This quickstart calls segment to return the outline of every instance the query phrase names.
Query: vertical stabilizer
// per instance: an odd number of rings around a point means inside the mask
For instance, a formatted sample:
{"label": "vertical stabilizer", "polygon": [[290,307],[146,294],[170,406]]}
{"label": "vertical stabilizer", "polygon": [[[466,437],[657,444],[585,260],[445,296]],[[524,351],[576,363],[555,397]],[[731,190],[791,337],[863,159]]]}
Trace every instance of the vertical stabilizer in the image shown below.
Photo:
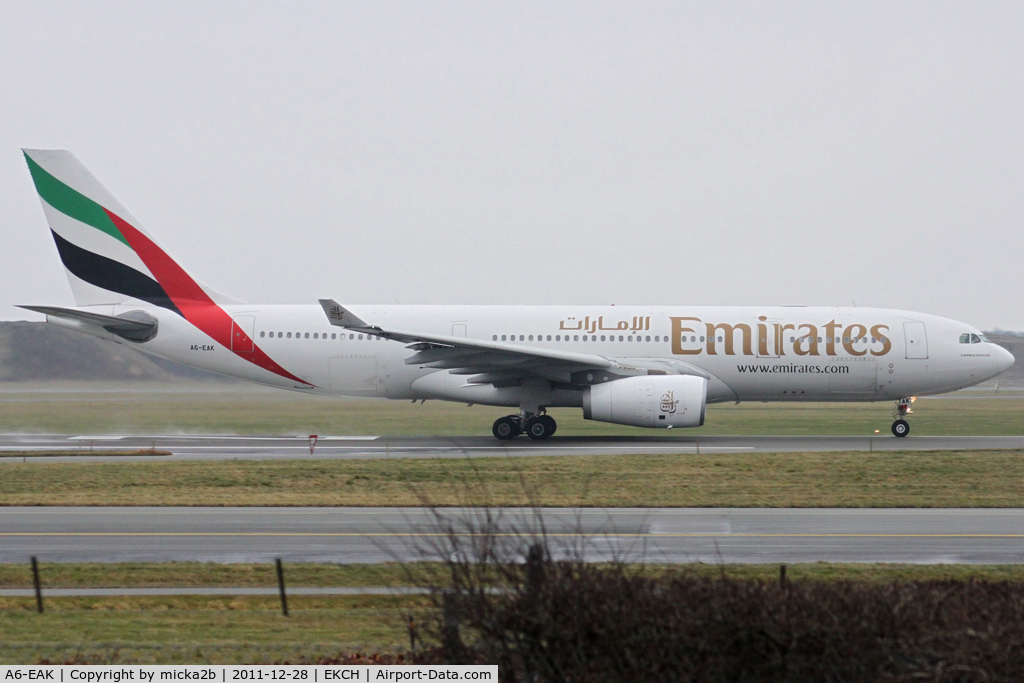
{"label": "vertical stabilizer", "polygon": [[179,312],[180,306],[208,303],[236,303],[230,299],[198,283],[170,258],[120,202],[85,168],[73,154],[65,150],[25,150],[23,152],[42,204],[43,209],[78,305],[127,304],[144,302]]}

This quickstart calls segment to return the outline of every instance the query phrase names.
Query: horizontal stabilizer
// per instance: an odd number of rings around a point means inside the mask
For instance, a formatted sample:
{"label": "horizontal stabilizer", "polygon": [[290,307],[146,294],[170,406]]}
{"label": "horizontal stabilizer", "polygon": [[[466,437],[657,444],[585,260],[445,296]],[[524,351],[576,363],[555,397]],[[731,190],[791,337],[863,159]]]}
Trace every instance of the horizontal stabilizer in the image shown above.
{"label": "horizontal stabilizer", "polygon": [[18,307],[40,313],[50,317],[72,320],[100,327],[113,334],[131,341],[142,342],[150,340],[156,335],[158,324],[157,320],[143,311],[133,311],[117,316],[110,316],[80,310],[57,307],[19,305]]}

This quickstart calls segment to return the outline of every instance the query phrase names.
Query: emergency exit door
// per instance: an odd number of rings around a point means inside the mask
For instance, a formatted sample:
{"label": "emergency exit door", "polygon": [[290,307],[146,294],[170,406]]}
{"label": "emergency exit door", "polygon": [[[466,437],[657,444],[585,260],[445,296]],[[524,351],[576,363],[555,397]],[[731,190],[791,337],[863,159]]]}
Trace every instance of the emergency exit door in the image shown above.
{"label": "emergency exit door", "polygon": [[249,315],[239,315],[232,318],[231,335],[231,350],[237,353],[250,353],[254,352],[254,343],[253,338],[254,334],[255,316]]}
{"label": "emergency exit door", "polygon": [[923,322],[904,322],[904,328],[907,359],[928,359],[928,349],[925,325]]}

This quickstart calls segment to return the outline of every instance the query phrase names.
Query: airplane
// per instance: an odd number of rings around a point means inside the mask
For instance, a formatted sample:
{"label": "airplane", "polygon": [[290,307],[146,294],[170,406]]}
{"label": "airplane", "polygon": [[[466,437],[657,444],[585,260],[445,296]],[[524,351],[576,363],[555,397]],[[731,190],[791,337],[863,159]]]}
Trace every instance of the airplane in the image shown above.
{"label": "airplane", "polygon": [[726,402],[894,402],[892,433],[899,438],[909,435],[908,417],[915,396],[955,391],[995,377],[1014,363],[1014,357],[971,325],[929,314],[879,308],[760,306],[528,306],[356,305],[325,298],[306,305],[258,305],[239,302],[197,281],[163,249],[143,226],[69,151],[24,149],[24,155],[77,305],[73,308],[27,305],[21,307],[46,315],[46,321],[180,363],[267,386],[313,394],[420,401],[441,400],[519,409],[493,423],[492,434],[503,441],[524,434],[537,441],[551,437],[558,426],[546,410],[556,407],[582,408],[584,419],[647,428],[690,428],[704,425],[707,404]]}

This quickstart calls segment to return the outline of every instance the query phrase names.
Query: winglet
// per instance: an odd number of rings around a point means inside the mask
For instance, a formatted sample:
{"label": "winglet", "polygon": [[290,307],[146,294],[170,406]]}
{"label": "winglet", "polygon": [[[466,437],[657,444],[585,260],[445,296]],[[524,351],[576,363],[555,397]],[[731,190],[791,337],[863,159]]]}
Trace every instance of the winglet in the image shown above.
{"label": "winglet", "polygon": [[348,328],[356,328],[369,329],[373,327],[356,316],[332,299],[319,299],[319,302],[323,309],[331,325]]}

